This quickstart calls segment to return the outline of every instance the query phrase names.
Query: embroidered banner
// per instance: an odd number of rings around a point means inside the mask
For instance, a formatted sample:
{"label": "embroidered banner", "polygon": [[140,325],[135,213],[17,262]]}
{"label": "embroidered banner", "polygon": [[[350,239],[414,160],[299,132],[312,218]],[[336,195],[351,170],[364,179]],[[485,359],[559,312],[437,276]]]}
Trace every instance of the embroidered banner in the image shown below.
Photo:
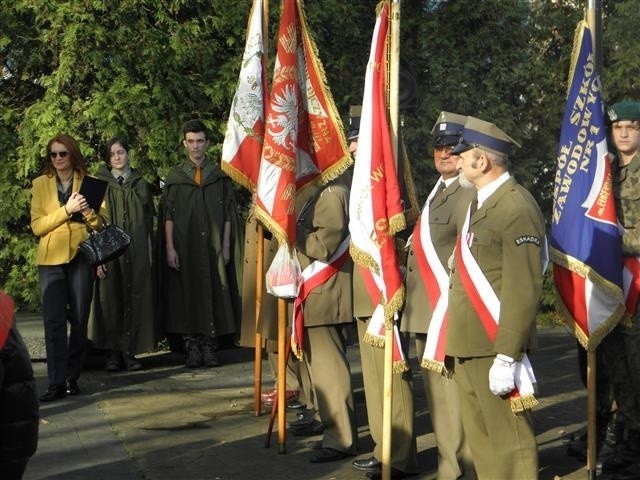
{"label": "embroidered banner", "polygon": [[255,191],[258,179],[259,167],[264,137],[264,97],[267,89],[266,82],[266,71],[263,47],[263,0],[254,0],[248,24],[245,49],[242,61],[236,92],[233,99],[222,149],[221,169],[235,181],[251,191]]}
{"label": "embroidered banner", "polygon": [[550,250],[555,284],[563,310],[565,321],[585,348],[593,350],[620,319],[625,309],[622,288],[622,270],[621,239],[616,215],[610,159],[608,153],[601,87],[596,66],[590,31],[583,20],[576,29],[567,100],[558,148],[550,242]]}

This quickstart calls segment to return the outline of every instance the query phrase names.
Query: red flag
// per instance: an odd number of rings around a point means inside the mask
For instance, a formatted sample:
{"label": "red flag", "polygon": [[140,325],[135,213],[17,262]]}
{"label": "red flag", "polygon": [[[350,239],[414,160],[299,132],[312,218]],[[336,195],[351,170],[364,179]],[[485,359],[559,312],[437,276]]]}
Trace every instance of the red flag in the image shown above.
{"label": "red flag", "polygon": [[313,183],[324,183],[342,173],[352,161],[347,150],[343,129],[325,80],[323,68],[316,54],[317,49],[308,32],[300,0],[283,0],[278,38],[276,59],[272,86],[266,112],[266,129],[257,188],[256,215],[276,237],[281,244],[292,246],[295,241],[295,223],[294,200],[299,190]]}
{"label": "red flag", "polygon": [[248,23],[245,48],[236,92],[232,104],[223,145],[221,169],[235,181],[253,192],[258,180],[259,166],[264,134],[264,97],[266,90],[266,72],[263,48],[263,0],[254,0]]}
{"label": "red flag", "polygon": [[[404,289],[397,258],[394,235],[406,226],[387,117],[386,93],[387,89],[387,36],[389,29],[389,3],[385,1],[378,15],[374,31],[366,76],[360,124],[358,148],[356,156],[350,200],[350,230],[352,238],[351,252],[355,262],[366,267],[370,270],[380,293],[380,302],[384,309],[385,322],[391,321],[400,309],[404,300]],[[367,333],[374,336],[377,332],[371,330]]]}

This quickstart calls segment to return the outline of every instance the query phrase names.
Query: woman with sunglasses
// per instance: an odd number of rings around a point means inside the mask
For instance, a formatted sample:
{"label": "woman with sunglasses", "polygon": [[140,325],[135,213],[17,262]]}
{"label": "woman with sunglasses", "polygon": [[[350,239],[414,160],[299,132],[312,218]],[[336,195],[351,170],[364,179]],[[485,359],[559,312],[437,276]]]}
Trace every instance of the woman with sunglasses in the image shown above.
{"label": "woman with sunglasses", "polygon": [[[44,173],[33,181],[31,208],[31,227],[34,234],[39,237],[36,261],[38,268],[41,290],[42,313],[44,324],[49,388],[39,399],[44,403],[80,393],[77,381],[83,366],[87,343],[87,324],[90,308],[95,273],[84,256],[78,253],[78,245],[88,237],[86,223],[99,230],[103,221],[89,206],[85,197],[78,192],[83,178],[86,174],[85,163],[76,140],[69,135],[59,134],[47,143]],[[70,332],[67,336],[67,321],[70,325]]]}

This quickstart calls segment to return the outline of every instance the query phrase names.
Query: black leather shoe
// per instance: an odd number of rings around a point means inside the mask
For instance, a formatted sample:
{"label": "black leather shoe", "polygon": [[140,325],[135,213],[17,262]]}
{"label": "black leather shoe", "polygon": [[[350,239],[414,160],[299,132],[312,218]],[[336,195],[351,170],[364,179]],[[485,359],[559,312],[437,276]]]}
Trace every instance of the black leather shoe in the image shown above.
{"label": "black leather shoe", "polygon": [[318,435],[322,434],[324,429],[322,423],[314,419],[311,423],[304,425],[298,426],[294,426],[289,429],[290,433],[295,436],[311,436]]}
{"label": "black leather shoe", "polygon": [[314,420],[314,411],[306,409],[296,414],[296,420],[288,423],[289,427],[296,427],[311,424]]}
{"label": "black leather shoe", "polygon": [[305,443],[306,447],[310,449],[315,451],[323,449],[323,445],[321,440],[312,440]]}
{"label": "black leather shoe", "polygon": [[[408,477],[414,476],[417,474],[411,474],[398,470],[394,468],[391,468],[390,475],[390,479],[394,480],[398,479],[402,479]],[[368,472],[365,476],[369,479],[373,479],[377,480],[382,479],[382,473],[381,468],[377,471]]]}
{"label": "black leather shoe", "polygon": [[311,455],[310,460],[311,463],[324,463],[338,460],[343,459],[349,455],[344,452],[330,448],[321,448]]}
{"label": "black leather shoe", "polygon": [[360,471],[380,471],[381,467],[381,462],[372,456],[368,458],[354,460],[351,465],[356,469]]}
{"label": "black leather shoe", "polygon": [[64,385],[50,385],[45,393],[39,398],[40,402],[49,402],[64,398],[66,397],[67,393]]}
{"label": "black leather shoe", "polygon": [[69,395],[79,395],[81,392],[76,379],[69,379],[67,380],[66,389],[66,393]]}

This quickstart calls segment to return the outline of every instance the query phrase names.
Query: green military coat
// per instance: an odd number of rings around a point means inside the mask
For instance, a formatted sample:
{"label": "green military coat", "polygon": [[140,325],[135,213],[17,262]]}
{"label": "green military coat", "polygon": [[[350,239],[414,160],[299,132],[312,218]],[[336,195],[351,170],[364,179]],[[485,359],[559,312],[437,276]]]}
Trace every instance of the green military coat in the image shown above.
{"label": "green military coat", "polygon": [[[164,213],[160,226],[164,229],[164,222],[171,219],[174,223],[174,244],[180,263],[179,271],[167,267],[165,258],[163,265],[164,326],[167,333],[190,335],[198,334],[216,337],[223,335],[239,333],[241,309],[240,292],[242,277],[242,241],[243,233],[240,228],[234,192],[230,181],[217,164],[203,165],[203,178],[200,186],[196,184],[192,175],[187,174],[190,161],[186,160],[182,164],[172,168],[166,178],[162,202]],[[222,240],[224,225],[228,220],[231,224],[231,259],[227,267],[222,256]]]}
{"label": "green military coat", "polygon": [[96,279],[92,308],[89,323],[88,335],[96,348],[126,352],[136,354],[155,350],[160,335],[155,306],[155,268],[152,248],[154,207],[150,186],[137,171],[133,170],[121,186],[107,167],[102,165],[97,173],[97,177],[109,183],[105,197],[110,222],[121,227],[132,236],[132,242],[123,255],[107,264],[107,276],[103,279]]}
{"label": "green military coat", "polygon": [[[457,236],[457,219],[466,213],[466,209],[475,193],[475,189],[464,189],[456,180],[439,194],[435,196],[429,210],[429,218],[431,237],[437,255],[445,270],[449,271],[448,262],[454,248]],[[426,334],[433,314],[433,310],[428,298],[423,279],[416,258],[416,245],[414,236],[407,252],[406,300],[402,316],[401,325],[402,331]]]}
{"label": "green military coat", "polygon": [[471,217],[469,231],[474,235],[470,250],[501,303],[500,318],[495,343],[490,341],[461,283],[457,263],[452,270],[448,307],[449,321],[447,332],[446,354],[455,357],[478,357],[493,356],[499,352],[519,360],[535,341],[535,322],[543,283],[542,254],[545,236],[544,221],[538,205],[528,191],[510,178],[495,191]]}
{"label": "green military coat", "polygon": [[[335,182],[321,190],[319,194],[312,197],[308,204],[302,207],[302,212],[298,219],[296,246],[302,270],[315,260],[327,260],[335,253],[343,239],[349,235],[348,222],[349,188],[341,182]],[[353,265],[349,255],[347,260],[337,273],[309,294],[304,304],[305,327],[353,322],[352,289],[352,275]]]}

